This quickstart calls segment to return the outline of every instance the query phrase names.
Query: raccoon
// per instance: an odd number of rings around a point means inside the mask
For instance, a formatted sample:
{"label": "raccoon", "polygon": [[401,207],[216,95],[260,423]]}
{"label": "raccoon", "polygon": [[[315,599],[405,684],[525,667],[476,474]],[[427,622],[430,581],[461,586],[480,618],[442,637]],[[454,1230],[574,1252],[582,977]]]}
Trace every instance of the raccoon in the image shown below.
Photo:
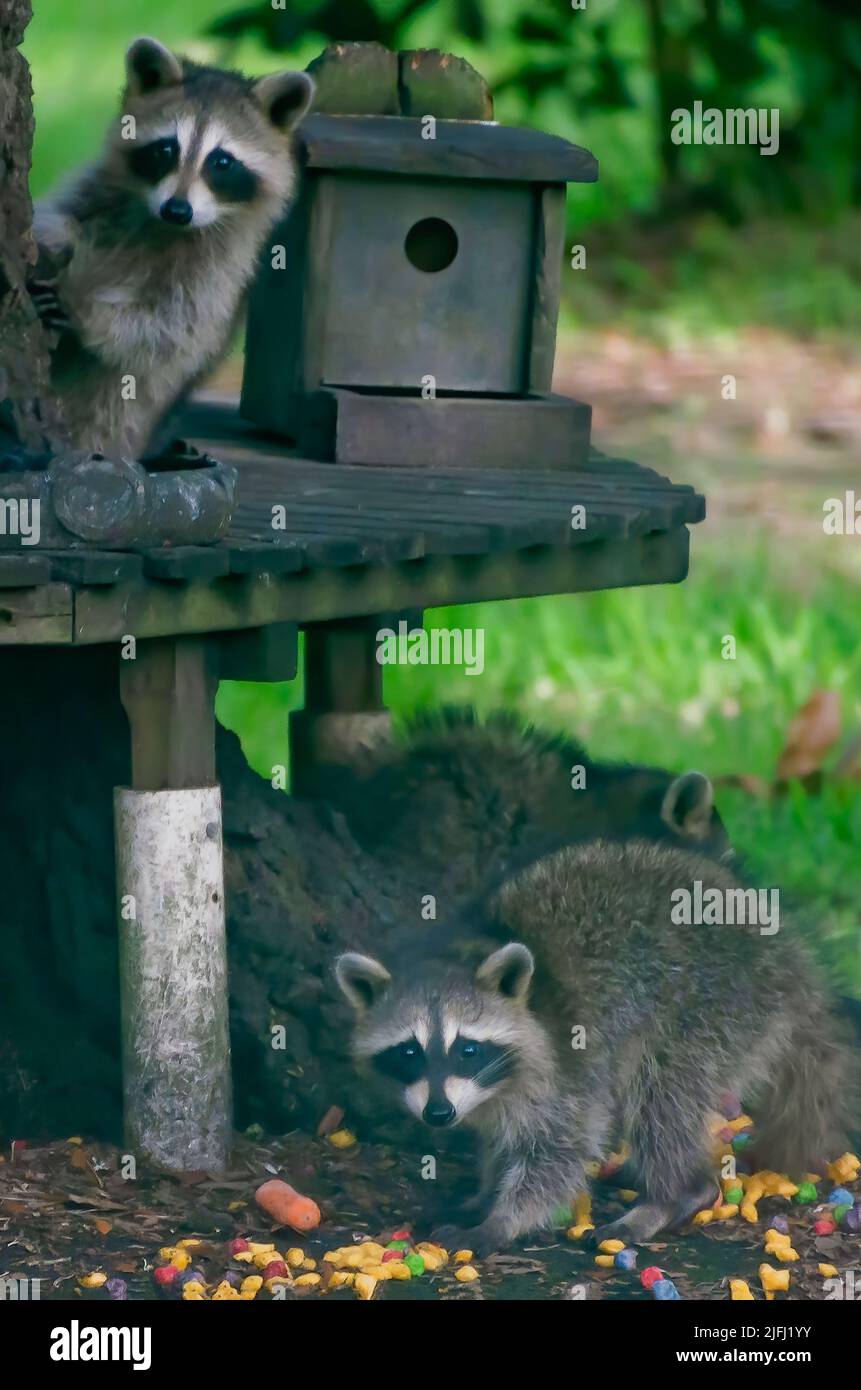
{"label": "raccoon", "polygon": [[336,961],[335,978],[355,1011],[354,1057],[413,1113],[431,1126],[472,1125],[483,1149],[482,1181],[472,1214],[479,1222],[436,1232],[442,1242],[488,1252],[545,1226],[555,1209],[587,1186],[587,1173],[623,1135],[630,1143],[641,1199],[619,1219],[594,1232],[595,1241],[615,1236],[628,1244],[648,1241],[665,1227],[681,1224],[716,1195],[710,1119],[722,1091],[733,1090],[754,1108],[757,1161],[795,1175],[843,1151],[857,1103],[857,1059],[810,957],[790,924],[765,937],[756,925],[684,926],[672,922],[671,895],[696,883],[728,892],[747,886],[727,868],[688,849],[636,840],[586,842],[564,848],[505,883],[477,916],[440,929],[390,967],[368,956],[347,952]]}
{"label": "raccoon", "polygon": [[[487,880],[577,838],[594,837],[647,838],[689,845],[718,859],[733,857],[729,838],[715,806],[713,788],[707,776],[691,771],[679,776],[659,768],[593,761],[576,741],[541,731],[501,711],[482,720],[469,708],[451,707],[438,714],[420,716],[406,730],[400,742],[371,752],[337,794],[355,836],[367,851],[384,860],[410,861],[431,885],[444,881],[448,897],[463,900],[482,890]],[[581,767],[584,786],[571,785]]]}
{"label": "raccoon", "polygon": [[152,38],[139,38],[126,54],[127,82],[119,115],[112,125],[100,160],[74,177],[63,190],[37,205],[34,224],[42,266],[54,266],[54,276],[35,280],[31,290],[42,318],[60,333],[52,359],[52,381],[74,446],[94,452],[138,458],[153,446],[157,424],[226,351],[267,234],[291,199],[297,178],[290,136],[311,103],[314,86],[305,72],[280,72],[255,81],[235,72],[203,66],[175,55]]}

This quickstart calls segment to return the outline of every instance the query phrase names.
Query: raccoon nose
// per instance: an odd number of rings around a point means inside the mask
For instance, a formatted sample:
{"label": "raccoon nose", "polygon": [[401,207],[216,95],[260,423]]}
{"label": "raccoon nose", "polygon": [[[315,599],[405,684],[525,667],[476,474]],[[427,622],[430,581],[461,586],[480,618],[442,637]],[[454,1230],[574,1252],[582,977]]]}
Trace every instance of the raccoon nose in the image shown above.
{"label": "raccoon nose", "polygon": [[163,220],[178,225],[186,225],[190,223],[193,217],[193,207],[187,199],[173,196],[166,200],[161,206],[160,215]]}
{"label": "raccoon nose", "polygon": [[428,1103],[423,1112],[423,1119],[430,1125],[437,1127],[445,1126],[455,1118],[456,1112],[455,1107],[448,1101]]}

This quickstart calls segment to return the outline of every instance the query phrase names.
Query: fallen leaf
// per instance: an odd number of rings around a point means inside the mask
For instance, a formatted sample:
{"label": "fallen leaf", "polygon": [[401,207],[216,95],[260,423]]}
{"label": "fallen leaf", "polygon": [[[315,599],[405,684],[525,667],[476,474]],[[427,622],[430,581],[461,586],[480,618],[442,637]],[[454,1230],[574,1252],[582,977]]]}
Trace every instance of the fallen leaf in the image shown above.
{"label": "fallen leaf", "polygon": [[112,1228],[112,1223],[106,1219],[100,1218],[95,1220],[94,1224],[96,1229],[100,1235],[105,1236],[111,1232]]}
{"label": "fallen leaf", "polygon": [[821,690],[815,692],[791,721],[787,731],[786,742],[777,764],[776,776],[781,780],[806,777],[820,769],[825,755],[840,738],[841,730],[840,699],[835,691]]}

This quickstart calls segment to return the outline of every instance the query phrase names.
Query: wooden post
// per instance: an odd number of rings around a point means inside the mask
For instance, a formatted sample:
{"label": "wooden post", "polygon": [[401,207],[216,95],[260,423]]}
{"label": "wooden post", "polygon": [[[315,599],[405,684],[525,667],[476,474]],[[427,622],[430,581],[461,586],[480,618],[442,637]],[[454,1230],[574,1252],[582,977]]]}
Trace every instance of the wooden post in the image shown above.
{"label": "wooden post", "polygon": [[123,1076],[126,1140],[132,1151],[172,1171],[221,1170],[227,1165],[232,1125],[222,837],[221,792],[215,781],[215,720],[216,659],[214,645],[201,638],[175,638],[138,642],[136,657],[121,662],[120,694],[131,725],[133,786],[114,791],[123,1047]]}
{"label": "wooden post", "polygon": [[354,766],[361,753],[389,736],[392,719],[382,701],[382,668],[376,658],[377,647],[376,632],[384,620],[376,617],[308,626],[305,633],[305,708],[290,715],[291,789],[294,796],[322,796],[330,782]]}

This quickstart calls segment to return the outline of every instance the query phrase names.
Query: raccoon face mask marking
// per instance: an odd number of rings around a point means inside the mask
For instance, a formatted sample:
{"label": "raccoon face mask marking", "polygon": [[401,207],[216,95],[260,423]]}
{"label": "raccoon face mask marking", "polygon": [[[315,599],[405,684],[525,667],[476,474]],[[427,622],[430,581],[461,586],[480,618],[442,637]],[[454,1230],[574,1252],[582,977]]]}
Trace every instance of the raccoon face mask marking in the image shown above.
{"label": "raccoon face mask marking", "polygon": [[374,1073],[395,1088],[403,1105],[434,1128],[456,1124],[494,1096],[506,1082],[515,1077],[524,1051],[529,1049],[535,1024],[524,1007],[534,967],[530,951],[519,943],[511,943],[487,956],[472,978],[465,972],[441,977],[438,983],[415,981],[402,986],[381,962],[355,953],[347,953],[336,960],[336,980],[357,1014],[353,1052],[370,1063]]}

